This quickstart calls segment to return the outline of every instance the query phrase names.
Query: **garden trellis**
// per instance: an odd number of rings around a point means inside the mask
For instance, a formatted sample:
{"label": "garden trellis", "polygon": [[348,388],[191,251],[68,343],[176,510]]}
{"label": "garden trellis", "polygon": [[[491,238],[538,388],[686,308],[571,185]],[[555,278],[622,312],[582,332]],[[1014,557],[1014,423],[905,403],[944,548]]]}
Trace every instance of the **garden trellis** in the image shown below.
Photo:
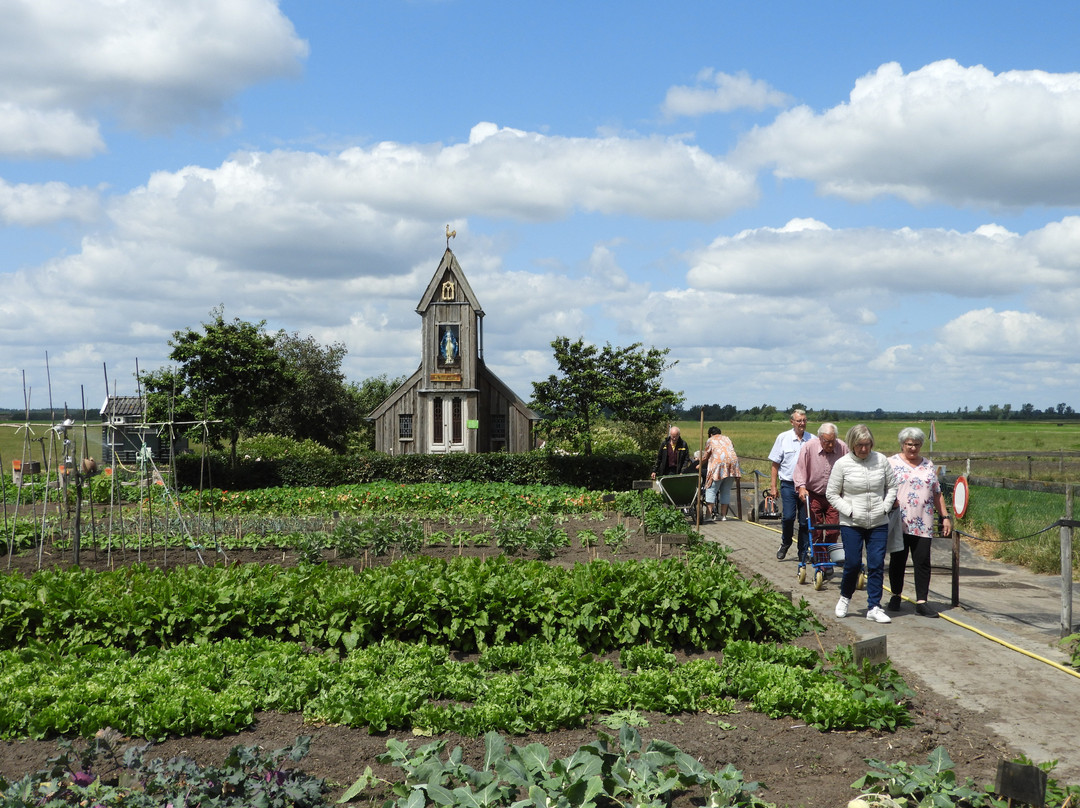
{"label": "garden trellis", "polygon": [[[46,549],[61,553],[70,552],[72,563],[79,565],[84,542],[83,506],[88,508],[90,545],[95,554],[103,548],[111,565],[113,550],[135,550],[137,561],[142,561],[144,549],[163,551],[162,562],[166,563],[172,534],[204,564],[198,538],[191,531],[192,518],[202,529],[206,527],[201,512],[201,496],[197,513],[185,513],[174,485],[176,467],[161,469],[151,448],[142,439],[133,464],[123,463],[112,450],[109,465],[102,470],[87,449],[90,445],[85,392],[81,387],[82,413],[81,434],[65,403],[62,419],[57,417],[50,398],[51,423],[46,425],[31,423],[31,389],[27,387],[23,373],[25,422],[0,425],[22,435],[21,458],[13,461],[10,487],[4,458],[0,454],[0,499],[3,503],[8,569],[15,551],[36,546],[38,569],[43,568]],[[209,426],[216,420],[150,422],[140,417],[137,434],[167,434],[171,445],[178,429],[198,428],[202,430],[204,460]],[[106,445],[118,445],[115,434],[119,427],[113,423],[105,423]],[[107,513],[99,515],[94,507],[104,501]],[[155,514],[155,498],[160,495],[162,513]],[[40,459],[35,459],[34,442],[38,444]],[[137,493],[134,499],[125,493],[131,488]],[[107,403],[109,386],[107,371],[105,379]],[[211,518],[211,536],[218,535]],[[9,491],[14,491],[14,503],[9,502]],[[129,549],[129,535],[135,546]]]}

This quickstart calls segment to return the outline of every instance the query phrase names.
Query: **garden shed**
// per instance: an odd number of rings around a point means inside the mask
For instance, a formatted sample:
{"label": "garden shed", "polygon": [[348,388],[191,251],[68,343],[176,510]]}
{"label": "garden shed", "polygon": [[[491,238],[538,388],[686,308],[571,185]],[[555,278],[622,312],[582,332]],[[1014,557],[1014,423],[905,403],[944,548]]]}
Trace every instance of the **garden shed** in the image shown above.
{"label": "garden shed", "polygon": [[[137,462],[139,452],[145,446],[150,452],[150,456],[156,464],[171,462],[170,446],[167,437],[160,434],[158,425],[146,425],[145,420],[145,400],[138,396],[123,396],[109,395],[100,409],[102,428],[102,463],[107,466],[113,464],[114,456],[117,463],[125,464]],[[177,452],[187,449],[187,439],[177,438],[175,444]]]}

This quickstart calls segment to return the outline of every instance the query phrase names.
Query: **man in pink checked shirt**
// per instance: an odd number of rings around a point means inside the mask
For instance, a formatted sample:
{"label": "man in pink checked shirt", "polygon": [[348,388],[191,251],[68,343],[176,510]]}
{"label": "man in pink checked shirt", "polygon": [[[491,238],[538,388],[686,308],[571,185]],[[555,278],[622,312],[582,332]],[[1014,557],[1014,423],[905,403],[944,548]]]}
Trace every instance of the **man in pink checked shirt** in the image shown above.
{"label": "man in pink checked shirt", "polygon": [[[849,447],[838,437],[836,424],[826,422],[819,426],[816,437],[806,442],[800,449],[793,472],[793,483],[798,496],[809,509],[812,524],[838,524],[838,513],[827,501],[825,494],[832,468],[836,461],[849,452]],[[817,535],[815,543],[836,543],[840,541],[838,528],[826,530],[824,537]],[[812,557],[798,559],[800,568],[805,564],[814,561]]]}

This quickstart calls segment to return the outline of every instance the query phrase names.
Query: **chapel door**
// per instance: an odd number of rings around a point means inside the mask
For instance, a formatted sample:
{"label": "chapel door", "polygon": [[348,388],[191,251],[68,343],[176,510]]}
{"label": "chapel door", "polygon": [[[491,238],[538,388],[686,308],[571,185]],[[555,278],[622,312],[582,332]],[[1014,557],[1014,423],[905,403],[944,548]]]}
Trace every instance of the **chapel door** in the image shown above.
{"label": "chapel door", "polygon": [[430,445],[430,452],[435,453],[458,452],[467,450],[464,439],[465,415],[464,399],[459,396],[436,396],[431,399],[430,423],[432,431]]}

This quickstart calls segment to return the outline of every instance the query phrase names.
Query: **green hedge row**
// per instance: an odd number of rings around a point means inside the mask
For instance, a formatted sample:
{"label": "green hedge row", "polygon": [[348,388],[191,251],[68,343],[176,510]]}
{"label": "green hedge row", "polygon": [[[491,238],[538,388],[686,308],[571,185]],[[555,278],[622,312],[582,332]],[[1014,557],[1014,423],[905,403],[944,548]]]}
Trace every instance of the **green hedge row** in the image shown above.
{"label": "green hedge row", "polygon": [[445,482],[502,482],[526,485],[563,485],[598,490],[629,490],[633,480],[648,478],[653,458],[646,454],[607,456],[557,455],[537,451],[528,453],[389,455],[372,453],[341,456],[283,458],[271,460],[242,459],[235,471],[230,470],[227,458],[215,453],[204,460],[195,454],[176,458],[177,480],[179,487],[236,490],[282,486],[312,486],[325,487],[385,480],[402,483]]}
{"label": "green hedge row", "polygon": [[260,637],[307,642],[311,646],[345,652],[389,639],[431,643],[464,652],[535,638],[571,640],[591,652],[603,653],[644,643],[670,648],[717,650],[734,639],[785,640],[801,635],[814,619],[809,609],[747,580],[710,545],[681,560],[580,564],[568,569],[525,560],[457,558],[450,561],[420,557],[360,571],[319,565],[288,569],[253,565],[179,568],[168,572],[139,566],[108,572],[42,571],[29,578],[14,574],[0,578],[0,649],[44,643],[58,651],[92,644],[129,650]]}

